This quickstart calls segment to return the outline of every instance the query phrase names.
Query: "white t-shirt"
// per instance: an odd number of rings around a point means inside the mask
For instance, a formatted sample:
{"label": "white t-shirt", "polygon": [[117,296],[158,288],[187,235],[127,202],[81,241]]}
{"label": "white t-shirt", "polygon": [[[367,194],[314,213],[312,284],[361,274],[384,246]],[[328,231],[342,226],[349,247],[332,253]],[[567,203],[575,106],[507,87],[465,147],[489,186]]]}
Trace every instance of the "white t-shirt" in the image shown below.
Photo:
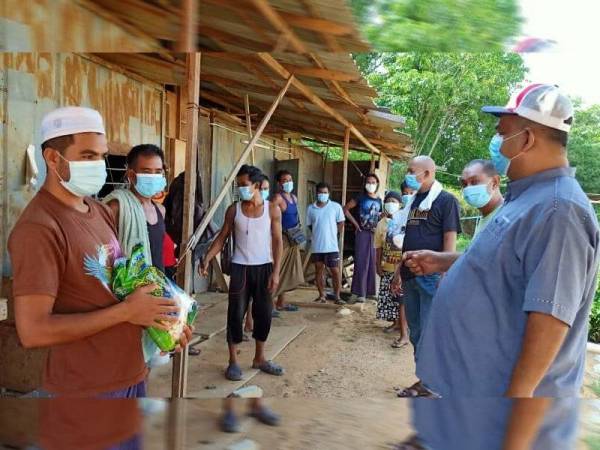
{"label": "white t-shirt", "polygon": [[312,253],[328,253],[339,252],[337,232],[337,223],[345,221],[343,210],[340,204],[329,200],[325,206],[319,207],[316,203],[312,204],[307,208],[306,225],[312,227],[312,238],[311,249]]}

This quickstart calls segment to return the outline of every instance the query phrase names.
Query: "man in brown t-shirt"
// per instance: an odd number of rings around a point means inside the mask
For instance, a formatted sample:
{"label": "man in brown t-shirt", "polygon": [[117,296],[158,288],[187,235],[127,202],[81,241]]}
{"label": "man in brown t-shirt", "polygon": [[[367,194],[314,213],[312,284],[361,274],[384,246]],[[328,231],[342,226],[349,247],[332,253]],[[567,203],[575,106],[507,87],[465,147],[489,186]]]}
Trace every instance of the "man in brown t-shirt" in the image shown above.
{"label": "man in brown t-shirt", "polygon": [[[174,320],[168,313],[179,311],[173,301],[151,296],[152,285],[138,290],[119,303],[108,287],[110,269],[115,258],[121,256],[112,215],[108,208],[88,197],[98,193],[106,179],[105,157],[108,151],[102,119],[98,112],[87,108],[68,107],[58,109],[45,116],[42,122],[42,150],[48,171],[43,187],[26,208],[12,231],[8,244],[13,270],[16,326],[22,344],[26,347],[50,347],[44,373],[43,389],[52,395],[118,397],[144,396],[145,392],[144,379],[146,374],[141,345],[141,327],[153,326],[167,328],[157,320],[167,322]],[[188,328],[180,343],[184,348],[192,332]]]}

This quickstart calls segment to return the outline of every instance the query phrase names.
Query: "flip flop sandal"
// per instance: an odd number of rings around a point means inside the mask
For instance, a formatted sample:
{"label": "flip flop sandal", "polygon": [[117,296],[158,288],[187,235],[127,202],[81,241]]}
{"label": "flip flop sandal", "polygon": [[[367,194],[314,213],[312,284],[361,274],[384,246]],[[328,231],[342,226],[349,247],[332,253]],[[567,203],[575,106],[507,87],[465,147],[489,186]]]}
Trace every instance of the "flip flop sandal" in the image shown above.
{"label": "flip flop sandal", "polygon": [[325,303],[327,302],[326,298],[322,297],[319,297],[313,301],[316,303]]}
{"label": "flip flop sandal", "polygon": [[408,341],[403,341],[399,338],[396,338],[391,345],[392,348],[396,348],[397,349],[402,348],[408,345]]}
{"label": "flip flop sandal", "polygon": [[250,340],[250,336],[249,338],[248,334],[244,333],[242,339],[243,342],[249,342]]}
{"label": "flip flop sandal", "polygon": [[392,450],[426,450],[417,436],[413,436],[402,443],[396,444],[391,447]]}
{"label": "flip flop sandal", "polygon": [[280,312],[278,310],[274,309],[272,312],[272,318],[280,318],[281,316]]}
{"label": "flip flop sandal", "polygon": [[435,394],[427,389],[420,381],[410,387],[402,389],[397,392],[397,397],[402,398],[422,398],[420,397],[429,398],[436,398]]}
{"label": "flip flop sandal", "polygon": [[239,381],[243,379],[243,374],[241,368],[236,364],[230,364],[226,370],[225,372],[225,376],[228,380],[233,381]]}
{"label": "flip flop sandal", "polygon": [[268,374],[276,376],[282,376],[286,371],[280,366],[272,361],[268,360],[258,365],[253,363],[253,369],[258,369]]}
{"label": "flip flop sandal", "polygon": [[258,409],[260,410],[250,412],[249,416],[256,418],[260,422],[266,425],[273,426],[278,426],[280,423],[281,417],[268,408],[263,406]]}
{"label": "flip flop sandal", "polygon": [[278,311],[295,312],[299,310],[299,307],[295,305],[289,304],[286,305],[280,308],[277,308]]}
{"label": "flip flop sandal", "polygon": [[233,411],[227,411],[223,416],[220,421],[220,427],[223,432],[230,433],[238,433],[241,429],[240,423],[237,417]]}
{"label": "flip flop sandal", "polygon": [[336,301],[335,299],[335,304],[340,305],[344,305],[349,304],[349,303],[341,299],[337,299]]}
{"label": "flip flop sandal", "polygon": [[201,354],[201,349],[198,349],[193,347],[189,347],[188,350],[188,355],[193,356],[197,356]]}

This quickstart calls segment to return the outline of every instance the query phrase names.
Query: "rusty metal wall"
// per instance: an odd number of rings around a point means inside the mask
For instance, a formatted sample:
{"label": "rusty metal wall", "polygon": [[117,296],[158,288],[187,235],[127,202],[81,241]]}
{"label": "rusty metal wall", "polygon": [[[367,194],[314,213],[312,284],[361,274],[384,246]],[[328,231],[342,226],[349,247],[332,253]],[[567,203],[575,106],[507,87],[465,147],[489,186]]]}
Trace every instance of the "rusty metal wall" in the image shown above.
{"label": "rusty metal wall", "polygon": [[[79,5],[74,0],[3,0],[0,9],[0,29],[3,51],[29,52],[34,51],[61,52],[93,51],[100,52],[147,52],[158,48],[158,44],[152,39],[110,21],[98,14]],[[93,2],[87,2],[88,5],[93,6]]]}
{"label": "rusty metal wall", "polygon": [[143,143],[164,144],[162,121],[164,92],[162,86],[128,76],[84,55],[69,53],[5,53],[0,55],[0,78],[3,82],[4,89],[0,90],[2,125],[0,129],[0,161],[4,161],[0,171],[0,185],[2,192],[0,199],[0,213],[3,220],[0,224],[0,250],[4,256],[4,273],[8,273],[8,261],[4,247],[10,230],[25,206],[35,193],[26,183],[25,177],[26,163],[25,151],[30,143],[36,146],[36,158],[43,180],[45,169],[40,148],[40,125],[43,115],[59,106],[78,105],[98,109],[104,117],[109,147],[113,153],[126,152],[131,146]]}

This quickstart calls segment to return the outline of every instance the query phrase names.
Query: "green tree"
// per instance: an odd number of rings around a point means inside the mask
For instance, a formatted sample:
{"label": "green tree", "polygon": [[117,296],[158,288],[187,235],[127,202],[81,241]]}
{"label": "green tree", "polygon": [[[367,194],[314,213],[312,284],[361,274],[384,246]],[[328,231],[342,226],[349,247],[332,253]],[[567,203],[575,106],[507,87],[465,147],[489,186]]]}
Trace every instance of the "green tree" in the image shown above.
{"label": "green tree", "polygon": [[[460,174],[464,166],[469,160],[488,156],[488,144],[495,131],[496,119],[480,112],[481,106],[488,104],[505,104],[512,90],[524,77],[526,69],[520,56],[513,53],[494,52],[488,53],[383,53],[371,57],[370,67],[375,69],[366,75],[370,83],[379,93],[378,104],[390,108],[394,113],[402,115],[406,118],[405,130],[411,137],[415,155],[430,155],[444,171],[454,174]],[[443,181],[457,183],[456,177]],[[402,169],[397,164],[395,174]]]}
{"label": "green tree", "polygon": [[517,0],[351,0],[354,12],[360,23],[363,32],[377,51],[497,51],[502,49],[519,33],[522,21],[519,15]]}
{"label": "green tree", "polygon": [[579,100],[575,100],[575,113],[573,127],[570,134],[568,146],[569,154],[569,158],[571,165],[577,168],[576,177],[581,184],[585,192],[600,194],[600,105],[596,104],[586,108],[584,108]]}

